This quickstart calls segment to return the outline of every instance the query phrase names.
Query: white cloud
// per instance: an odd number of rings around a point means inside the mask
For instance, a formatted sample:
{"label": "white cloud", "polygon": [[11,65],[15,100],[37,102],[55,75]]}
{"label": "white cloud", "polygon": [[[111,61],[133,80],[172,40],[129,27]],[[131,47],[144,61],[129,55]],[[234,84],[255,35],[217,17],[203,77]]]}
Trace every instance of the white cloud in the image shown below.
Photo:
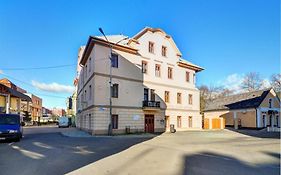
{"label": "white cloud", "polygon": [[72,93],[74,91],[74,87],[69,85],[65,85],[59,84],[54,82],[49,84],[39,82],[32,80],[32,85],[38,89],[43,90],[41,91],[55,92],[68,93]]}
{"label": "white cloud", "polygon": [[0,70],[0,74],[3,74],[4,73],[3,70]]}
{"label": "white cloud", "polygon": [[270,83],[269,79],[265,79],[261,82],[263,82],[262,88],[270,88],[271,87],[271,83]]}
{"label": "white cloud", "polygon": [[[222,86],[231,90],[235,93],[240,93],[245,91],[246,90],[241,88],[241,84],[243,81],[244,74],[240,74],[234,73],[229,75],[224,79],[218,82],[217,84],[220,86]],[[263,89],[271,87],[269,79],[265,78],[266,79],[262,79],[262,85],[261,89]]]}
{"label": "white cloud", "polygon": [[237,92],[237,93],[242,91],[241,86],[241,84],[243,80],[243,75],[235,73],[235,74],[228,75],[224,80],[218,82],[218,84],[226,88],[227,88],[232,91]]}

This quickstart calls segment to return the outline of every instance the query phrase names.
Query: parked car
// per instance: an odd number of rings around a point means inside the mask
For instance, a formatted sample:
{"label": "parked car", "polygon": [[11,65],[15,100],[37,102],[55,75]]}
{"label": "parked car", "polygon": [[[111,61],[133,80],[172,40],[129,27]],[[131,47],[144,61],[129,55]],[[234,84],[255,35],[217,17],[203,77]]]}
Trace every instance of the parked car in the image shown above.
{"label": "parked car", "polygon": [[64,116],[60,116],[62,117],[59,117],[58,122],[58,126],[59,128],[64,127],[69,127],[70,125],[69,118]]}
{"label": "parked car", "polygon": [[20,115],[14,114],[0,114],[0,140],[11,140],[20,141],[20,140],[22,137],[23,131],[22,127],[23,123],[22,125],[20,118]]}

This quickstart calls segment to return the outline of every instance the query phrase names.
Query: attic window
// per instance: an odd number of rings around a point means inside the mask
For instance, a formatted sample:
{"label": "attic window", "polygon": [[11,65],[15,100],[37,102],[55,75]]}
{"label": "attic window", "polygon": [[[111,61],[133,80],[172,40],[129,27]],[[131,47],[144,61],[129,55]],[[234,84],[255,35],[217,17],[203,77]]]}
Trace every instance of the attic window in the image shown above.
{"label": "attic window", "polygon": [[153,42],[149,42],[149,49],[148,47],[149,53],[154,53],[154,43]]}
{"label": "attic window", "polygon": [[269,99],[269,108],[272,108],[272,99]]}

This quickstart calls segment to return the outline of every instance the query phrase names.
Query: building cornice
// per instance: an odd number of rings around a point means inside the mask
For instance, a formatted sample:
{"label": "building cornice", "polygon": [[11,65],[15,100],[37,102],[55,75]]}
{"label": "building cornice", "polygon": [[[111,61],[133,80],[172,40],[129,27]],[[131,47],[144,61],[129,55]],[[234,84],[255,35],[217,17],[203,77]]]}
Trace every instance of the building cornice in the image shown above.
{"label": "building cornice", "polygon": [[105,47],[110,47],[110,46],[109,43],[111,44],[113,49],[119,50],[122,51],[133,54],[137,55],[138,54],[138,50],[133,48],[117,44],[110,42],[108,43],[108,42],[102,39],[96,37],[90,36],[87,43],[86,47],[84,51],[81,59],[80,64],[84,66],[95,44],[97,44],[101,45]]}
{"label": "building cornice", "polygon": [[176,63],[179,65],[177,66],[182,67],[188,69],[194,70],[195,72],[199,72],[203,70],[204,70],[204,69],[198,66],[193,65],[183,62],[180,61]]}

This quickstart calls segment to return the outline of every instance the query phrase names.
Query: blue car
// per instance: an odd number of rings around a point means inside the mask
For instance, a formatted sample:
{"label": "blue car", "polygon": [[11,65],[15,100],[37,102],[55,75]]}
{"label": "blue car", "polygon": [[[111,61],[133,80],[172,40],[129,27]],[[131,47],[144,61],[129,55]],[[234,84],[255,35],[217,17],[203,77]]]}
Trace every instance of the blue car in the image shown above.
{"label": "blue car", "polygon": [[22,134],[23,132],[20,120],[20,115],[14,114],[0,114],[0,141],[3,140],[13,140],[18,141],[22,138]]}

